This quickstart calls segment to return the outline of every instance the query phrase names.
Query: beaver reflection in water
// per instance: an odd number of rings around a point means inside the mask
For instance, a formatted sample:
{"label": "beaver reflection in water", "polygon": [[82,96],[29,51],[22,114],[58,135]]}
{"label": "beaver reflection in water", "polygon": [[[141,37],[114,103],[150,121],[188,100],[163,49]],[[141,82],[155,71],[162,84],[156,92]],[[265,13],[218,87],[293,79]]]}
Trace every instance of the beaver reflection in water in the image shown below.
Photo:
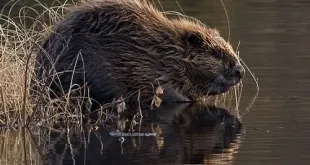
{"label": "beaver reflection in water", "polygon": [[144,1],[134,0],[104,0],[84,3],[77,7],[55,26],[54,31],[46,40],[37,55],[35,67],[36,78],[38,83],[37,87],[48,87],[51,97],[58,97],[78,87],[87,87],[90,97],[101,104],[111,101],[115,98],[136,98],[140,88],[141,100],[152,97],[154,89],[151,84],[156,87],[159,83],[164,89],[164,93],[174,97],[180,97],[185,100],[196,100],[204,96],[220,94],[225,92],[238,83],[244,74],[244,69],[230,44],[221,37],[217,30],[210,28],[196,20],[183,17],[175,18],[169,18],[150,4]]}

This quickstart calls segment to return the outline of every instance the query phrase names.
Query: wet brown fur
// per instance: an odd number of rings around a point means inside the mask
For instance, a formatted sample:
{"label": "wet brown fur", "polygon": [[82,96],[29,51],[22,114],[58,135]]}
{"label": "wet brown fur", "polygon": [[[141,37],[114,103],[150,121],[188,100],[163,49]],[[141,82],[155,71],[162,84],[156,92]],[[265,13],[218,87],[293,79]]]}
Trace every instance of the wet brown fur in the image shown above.
{"label": "wet brown fur", "polygon": [[[229,43],[222,38],[217,30],[210,28],[196,20],[184,17],[174,18],[169,18],[146,1],[132,0],[103,0],[84,3],[72,10],[63,21],[56,25],[54,32],[47,39],[37,56],[36,71],[36,77],[42,86],[47,87],[53,97],[69,92],[71,84],[88,87],[91,97],[100,103],[110,102],[114,98],[136,96],[140,88],[143,98],[152,97],[153,89],[151,84],[156,87],[159,83],[164,89],[164,93],[169,92],[183,96],[187,100],[196,100],[201,97],[225,92],[239,81],[239,79],[229,75],[232,69],[240,64],[236,54]],[[226,86],[222,88],[219,84]]]}

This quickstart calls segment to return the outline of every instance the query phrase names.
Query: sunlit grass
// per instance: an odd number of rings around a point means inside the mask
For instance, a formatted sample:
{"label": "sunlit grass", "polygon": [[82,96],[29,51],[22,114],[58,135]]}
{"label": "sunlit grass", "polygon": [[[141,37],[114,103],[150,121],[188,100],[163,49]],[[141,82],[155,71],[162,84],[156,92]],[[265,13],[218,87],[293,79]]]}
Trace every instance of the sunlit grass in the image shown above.
{"label": "sunlit grass", "polygon": [[[33,109],[39,109],[37,102],[32,101],[36,99],[30,97],[30,82],[33,75],[35,54],[40,47],[44,38],[50,33],[54,24],[64,17],[67,7],[66,3],[54,3],[51,8],[46,6],[37,1],[36,5],[30,6],[18,7],[16,2],[12,1],[5,6],[10,13],[2,13],[0,16],[1,25],[0,23],[0,91],[0,124],[10,125],[24,123],[24,121],[30,117],[33,117]],[[51,100],[44,105],[45,106],[39,108],[52,110],[51,105],[55,105],[55,100]],[[43,99],[48,100],[48,98],[40,98]]]}
{"label": "sunlit grass", "polygon": [[0,153],[0,164],[3,165],[19,165],[24,164],[41,165],[42,163],[42,159],[38,150],[34,144],[34,142],[31,136],[28,132],[24,132],[21,128],[16,130],[8,129],[1,129],[0,132],[0,144],[1,148]]}

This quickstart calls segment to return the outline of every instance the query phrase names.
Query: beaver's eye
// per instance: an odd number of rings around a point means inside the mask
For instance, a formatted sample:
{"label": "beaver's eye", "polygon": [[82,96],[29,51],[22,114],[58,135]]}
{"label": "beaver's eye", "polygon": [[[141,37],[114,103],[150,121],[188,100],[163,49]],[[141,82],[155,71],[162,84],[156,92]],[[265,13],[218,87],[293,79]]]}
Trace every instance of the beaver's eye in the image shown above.
{"label": "beaver's eye", "polygon": [[190,45],[196,48],[198,48],[202,46],[203,44],[203,40],[201,36],[202,35],[200,35],[196,33],[194,33],[190,32],[186,34],[185,39],[187,41],[185,41],[187,45]]}
{"label": "beaver's eye", "polygon": [[235,62],[233,61],[229,61],[228,66],[230,68],[234,68],[235,64]]}
{"label": "beaver's eye", "polygon": [[223,59],[224,58],[224,54],[220,51],[218,51],[214,49],[210,49],[209,51],[212,56],[218,59]]}
{"label": "beaver's eye", "polygon": [[222,52],[219,52],[217,51],[213,53],[213,56],[218,59],[223,59],[224,55]]}

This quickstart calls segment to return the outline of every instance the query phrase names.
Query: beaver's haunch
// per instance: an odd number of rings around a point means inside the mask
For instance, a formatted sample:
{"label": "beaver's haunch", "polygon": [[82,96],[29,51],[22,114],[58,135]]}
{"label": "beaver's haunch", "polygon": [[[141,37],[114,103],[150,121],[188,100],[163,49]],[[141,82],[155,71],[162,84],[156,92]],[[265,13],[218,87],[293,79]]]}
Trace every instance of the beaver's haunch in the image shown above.
{"label": "beaver's haunch", "polygon": [[134,96],[140,88],[141,95],[151,97],[153,93],[152,83],[156,87],[158,83],[165,89],[164,93],[177,94],[185,98],[194,100],[202,96],[219,94],[225,92],[240,81],[244,74],[244,70],[230,44],[223,39],[216,30],[209,28],[195,20],[183,18],[170,19],[146,2],[137,0],[104,0],[85,3],[73,11],[55,27],[54,32],[50,35],[37,55],[36,76],[42,86],[48,87],[53,97],[68,93],[75,86],[83,87],[88,86],[90,97],[101,103],[109,102],[114,98]]}

